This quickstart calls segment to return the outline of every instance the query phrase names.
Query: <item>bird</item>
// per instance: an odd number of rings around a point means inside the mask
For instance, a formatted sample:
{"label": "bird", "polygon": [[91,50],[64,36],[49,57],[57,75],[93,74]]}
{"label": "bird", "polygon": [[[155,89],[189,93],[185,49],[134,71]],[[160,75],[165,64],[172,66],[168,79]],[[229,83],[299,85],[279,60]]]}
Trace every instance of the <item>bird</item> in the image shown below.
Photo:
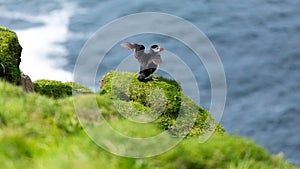
{"label": "bird", "polygon": [[[145,53],[145,46],[140,44],[129,42],[124,42],[126,43],[121,43],[121,46],[129,50],[133,50],[135,58],[137,59],[140,65],[140,69],[138,79],[139,81],[143,82],[147,81],[147,77],[148,79],[157,69],[160,64],[162,64],[162,60],[160,55],[159,52],[161,52],[165,49],[161,46],[156,45],[152,45],[149,51],[149,53]],[[158,79],[152,78],[153,80],[157,80]]]}

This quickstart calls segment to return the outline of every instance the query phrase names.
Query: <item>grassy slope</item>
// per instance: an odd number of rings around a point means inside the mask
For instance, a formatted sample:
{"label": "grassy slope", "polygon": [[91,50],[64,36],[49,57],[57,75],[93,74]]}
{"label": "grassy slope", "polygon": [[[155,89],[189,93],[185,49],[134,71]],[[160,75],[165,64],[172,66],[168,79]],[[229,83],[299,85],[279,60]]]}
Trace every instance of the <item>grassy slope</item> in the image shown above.
{"label": "grassy slope", "polygon": [[[259,168],[263,169],[267,168],[274,169],[294,168],[293,166],[283,161],[280,156],[269,156],[264,149],[249,140],[224,134],[220,135],[217,134],[211,138],[205,144],[199,144],[197,138],[193,137],[186,139],[171,151],[155,157],[143,159],[133,159],[114,156],[95,145],[86,135],[81,128],[74,113],[73,100],[71,97],[57,100],[36,94],[29,94],[25,93],[19,88],[4,82],[0,82],[0,158],[1,168],[28,168],[32,169],[45,168],[73,168],[77,169],[104,168],[171,168],[233,168]],[[108,113],[114,111],[112,106],[103,104],[109,102],[106,97],[96,96],[100,106],[100,109]],[[116,128],[129,128],[133,124],[120,120],[114,124]],[[87,95],[83,96],[79,96],[83,102],[94,95]],[[149,130],[154,131],[159,130],[154,127],[149,126]]]}

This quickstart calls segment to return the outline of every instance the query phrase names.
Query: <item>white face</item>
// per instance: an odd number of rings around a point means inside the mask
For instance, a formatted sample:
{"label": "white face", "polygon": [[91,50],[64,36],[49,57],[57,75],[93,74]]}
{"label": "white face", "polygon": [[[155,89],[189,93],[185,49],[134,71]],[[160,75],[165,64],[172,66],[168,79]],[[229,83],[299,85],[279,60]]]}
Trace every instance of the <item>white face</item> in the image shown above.
{"label": "white face", "polygon": [[157,53],[158,52],[160,52],[160,47],[157,47],[153,49],[152,50]]}

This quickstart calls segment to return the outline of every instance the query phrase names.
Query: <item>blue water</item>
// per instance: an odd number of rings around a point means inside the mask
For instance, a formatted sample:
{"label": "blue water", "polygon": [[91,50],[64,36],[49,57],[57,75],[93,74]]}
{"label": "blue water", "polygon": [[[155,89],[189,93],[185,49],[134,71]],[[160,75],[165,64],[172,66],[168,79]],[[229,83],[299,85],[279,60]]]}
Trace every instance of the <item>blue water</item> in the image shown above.
{"label": "blue water", "polygon": [[[64,1],[43,1],[33,0],[29,2],[25,1],[13,0],[6,1],[0,0],[0,24],[15,30],[20,36],[20,41],[23,47],[28,46],[29,50],[22,55],[23,68],[33,79],[44,78],[51,78],[49,72],[38,74],[36,68],[31,66],[33,61],[43,56],[43,60],[33,64],[49,63],[47,69],[50,72],[55,70],[54,77],[60,80],[68,79],[73,70],[76,59],[81,49],[88,38],[102,26],[122,16],[139,12],[166,12],[183,18],[194,24],[207,35],[215,47],[224,65],[228,89],[226,106],[221,123],[228,132],[251,138],[268,149],[272,153],[276,154],[280,152],[284,152],[284,157],[295,164],[300,166],[300,128],[298,124],[300,120],[300,7],[300,1],[290,0],[283,1],[279,0],[267,0],[263,2],[259,0],[245,1],[232,0],[228,1],[189,1],[175,2],[170,0],[160,1],[152,1],[148,0],[134,1],[111,0],[107,1],[90,0]],[[209,79],[203,67],[194,64],[193,69],[199,69],[203,74],[197,77],[201,94],[201,104],[208,109],[210,103],[210,86]],[[180,55],[187,55],[190,51],[178,47],[178,43],[159,37],[144,38],[146,44],[150,40],[157,41],[170,51],[176,52]],[[111,68],[118,60],[108,59],[105,70]],[[41,50],[33,49],[40,42],[46,43]],[[39,30],[47,30],[48,36],[39,34]],[[32,42],[33,36],[41,36],[41,39]],[[63,16],[61,21],[55,22],[58,16]],[[117,53],[124,52],[123,49],[115,49]],[[97,78],[100,78],[102,72],[100,71]],[[142,42],[143,37],[139,37]],[[193,62],[188,64],[193,66]]]}

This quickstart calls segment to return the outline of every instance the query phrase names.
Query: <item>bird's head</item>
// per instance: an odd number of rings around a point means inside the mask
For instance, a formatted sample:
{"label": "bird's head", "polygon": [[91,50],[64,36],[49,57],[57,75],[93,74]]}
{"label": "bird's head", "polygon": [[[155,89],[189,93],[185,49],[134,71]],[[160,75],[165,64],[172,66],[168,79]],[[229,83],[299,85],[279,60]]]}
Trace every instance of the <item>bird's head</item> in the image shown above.
{"label": "bird's head", "polygon": [[157,53],[162,51],[165,49],[163,47],[156,45],[152,45],[150,49],[151,53]]}

